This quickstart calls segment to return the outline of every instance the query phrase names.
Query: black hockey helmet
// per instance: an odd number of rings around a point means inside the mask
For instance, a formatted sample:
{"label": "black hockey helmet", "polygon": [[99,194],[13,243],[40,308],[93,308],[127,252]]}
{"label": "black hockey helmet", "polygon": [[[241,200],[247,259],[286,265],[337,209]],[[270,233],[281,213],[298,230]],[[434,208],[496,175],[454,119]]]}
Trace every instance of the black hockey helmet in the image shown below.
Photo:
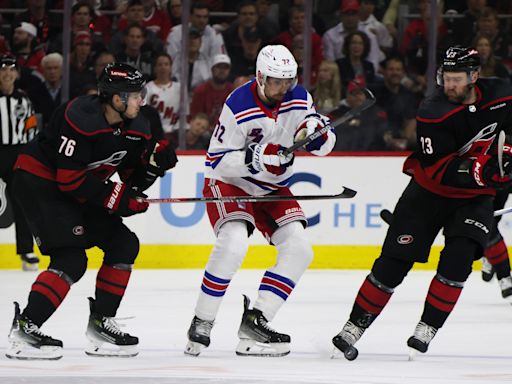
{"label": "black hockey helmet", "polygon": [[1,56],[0,57],[0,68],[7,67],[16,67],[17,69],[17,62],[15,57],[9,54],[5,54]]}
{"label": "black hockey helmet", "polygon": [[125,63],[111,63],[106,66],[100,76],[98,82],[99,95],[104,98],[108,99],[115,94],[121,95],[136,92],[140,92],[144,89],[146,82],[142,73],[135,68]]}
{"label": "black hockey helmet", "polygon": [[477,50],[473,48],[468,47],[454,46],[456,47],[451,47],[446,50],[441,67],[443,71],[450,72],[471,72],[479,69],[481,62],[479,54]]}

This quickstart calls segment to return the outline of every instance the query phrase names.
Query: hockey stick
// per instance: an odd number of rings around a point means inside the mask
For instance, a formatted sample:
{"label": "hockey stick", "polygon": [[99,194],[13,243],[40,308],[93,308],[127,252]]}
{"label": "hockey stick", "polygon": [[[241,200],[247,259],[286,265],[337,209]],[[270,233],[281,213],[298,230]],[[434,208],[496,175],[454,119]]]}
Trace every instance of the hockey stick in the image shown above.
{"label": "hockey stick", "polygon": [[298,149],[310,143],[327,132],[332,126],[336,126],[344,123],[352,119],[368,108],[375,104],[376,100],[375,97],[371,91],[367,89],[363,89],[367,96],[367,100],[360,105],[351,109],[338,119],[332,123],[314,132],[305,138],[297,142],[282,152],[286,156],[292,153]]}
{"label": "hockey stick", "polygon": [[503,154],[506,136],[504,131],[500,131],[498,138],[498,146],[497,153],[500,176],[502,179],[504,176],[503,155]]}
{"label": "hockey stick", "polygon": [[287,196],[275,195],[253,196],[232,196],[210,197],[177,198],[145,198],[139,200],[149,203],[194,203],[198,202],[203,203],[214,203],[218,202],[231,203],[231,202],[238,203],[245,203],[252,202],[250,203],[267,202],[279,201],[298,200],[325,200],[332,199],[353,198],[357,193],[356,191],[346,187],[343,187],[343,189],[340,193],[331,195],[305,195]]}
{"label": "hockey stick", "polygon": [[392,221],[393,217],[393,215],[389,210],[385,209],[384,209],[380,211],[380,216],[386,224],[390,225]]}
{"label": "hockey stick", "polygon": [[512,207],[509,207],[501,209],[494,211],[494,212],[493,216],[495,217],[507,214],[511,212],[512,212]]}

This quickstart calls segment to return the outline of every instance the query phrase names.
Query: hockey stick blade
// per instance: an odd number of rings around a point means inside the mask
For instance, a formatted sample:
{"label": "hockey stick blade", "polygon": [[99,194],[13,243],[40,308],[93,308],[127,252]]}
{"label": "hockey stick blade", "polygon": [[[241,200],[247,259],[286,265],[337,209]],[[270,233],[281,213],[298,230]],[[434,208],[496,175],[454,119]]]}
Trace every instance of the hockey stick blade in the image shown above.
{"label": "hockey stick blade", "polygon": [[271,202],[275,201],[302,200],[300,201],[309,200],[325,200],[334,199],[353,198],[357,193],[356,191],[346,187],[344,187],[340,193],[331,195],[304,195],[288,196],[276,195],[254,196],[233,196],[211,197],[174,198],[150,198],[140,199],[140,200],[151,204],[158,203],[156,204],[169,203],[212,203],[221,202],[228,203],[232,202],[239,203],[246,203]]}
{"label": "hockey stick blade", "polygon": [[389,210],[385,209],[384,209],[380,211],[380,216],[386,224],[390,225],[392,221],[393,217],[393,215]]}
{"label": "hockey stick blade", "polygon": [[503,156],[505,141],[506,136],[504,131],[500,131],[498,138],[498,144],[497,153],[500,176],[502,178],[504,177],[504,173]]}
{"label": "hockey stick blade", "polygon": [[367,95],[367,100],[357,107],[351,109],[338,119],[332,123],[314,132],[305,138],[297,142],[282,152],[286,156],[292,153],[298,149],[310,143],[327,132],[331,127],[339,125],[344,123],[352,119],[361,113],[375,104],[376,100],[373,94],[367,89],[364,90]]}

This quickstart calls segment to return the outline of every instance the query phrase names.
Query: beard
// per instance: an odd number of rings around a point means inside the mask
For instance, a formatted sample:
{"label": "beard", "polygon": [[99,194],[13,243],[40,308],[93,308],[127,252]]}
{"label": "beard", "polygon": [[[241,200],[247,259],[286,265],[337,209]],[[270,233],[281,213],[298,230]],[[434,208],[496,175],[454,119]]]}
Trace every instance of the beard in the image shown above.
{"label": "beard", "polygon": [[469,84],[464,87],[463,93],[459,94],[451,95],[446,93],[446,91],[445,90],[445,94],[448,99],[451,103],[458,104],[463,104],[470,94],[474,86],[473,84]]}

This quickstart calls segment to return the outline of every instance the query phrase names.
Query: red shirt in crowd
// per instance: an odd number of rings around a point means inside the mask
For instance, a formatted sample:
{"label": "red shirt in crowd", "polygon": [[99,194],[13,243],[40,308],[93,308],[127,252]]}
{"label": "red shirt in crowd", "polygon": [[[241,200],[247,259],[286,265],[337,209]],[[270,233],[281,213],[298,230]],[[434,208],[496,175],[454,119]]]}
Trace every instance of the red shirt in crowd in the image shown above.
{"label": "red shirt in crowd", "polygon": [[211,126],[216,124],[226,98],[234,89],[232,82],[227,82],[223,90],[214,89],[211,79],[195,87],[190,108],[190,114],[192,117],[201,112],[206,113],[209,117]]}

